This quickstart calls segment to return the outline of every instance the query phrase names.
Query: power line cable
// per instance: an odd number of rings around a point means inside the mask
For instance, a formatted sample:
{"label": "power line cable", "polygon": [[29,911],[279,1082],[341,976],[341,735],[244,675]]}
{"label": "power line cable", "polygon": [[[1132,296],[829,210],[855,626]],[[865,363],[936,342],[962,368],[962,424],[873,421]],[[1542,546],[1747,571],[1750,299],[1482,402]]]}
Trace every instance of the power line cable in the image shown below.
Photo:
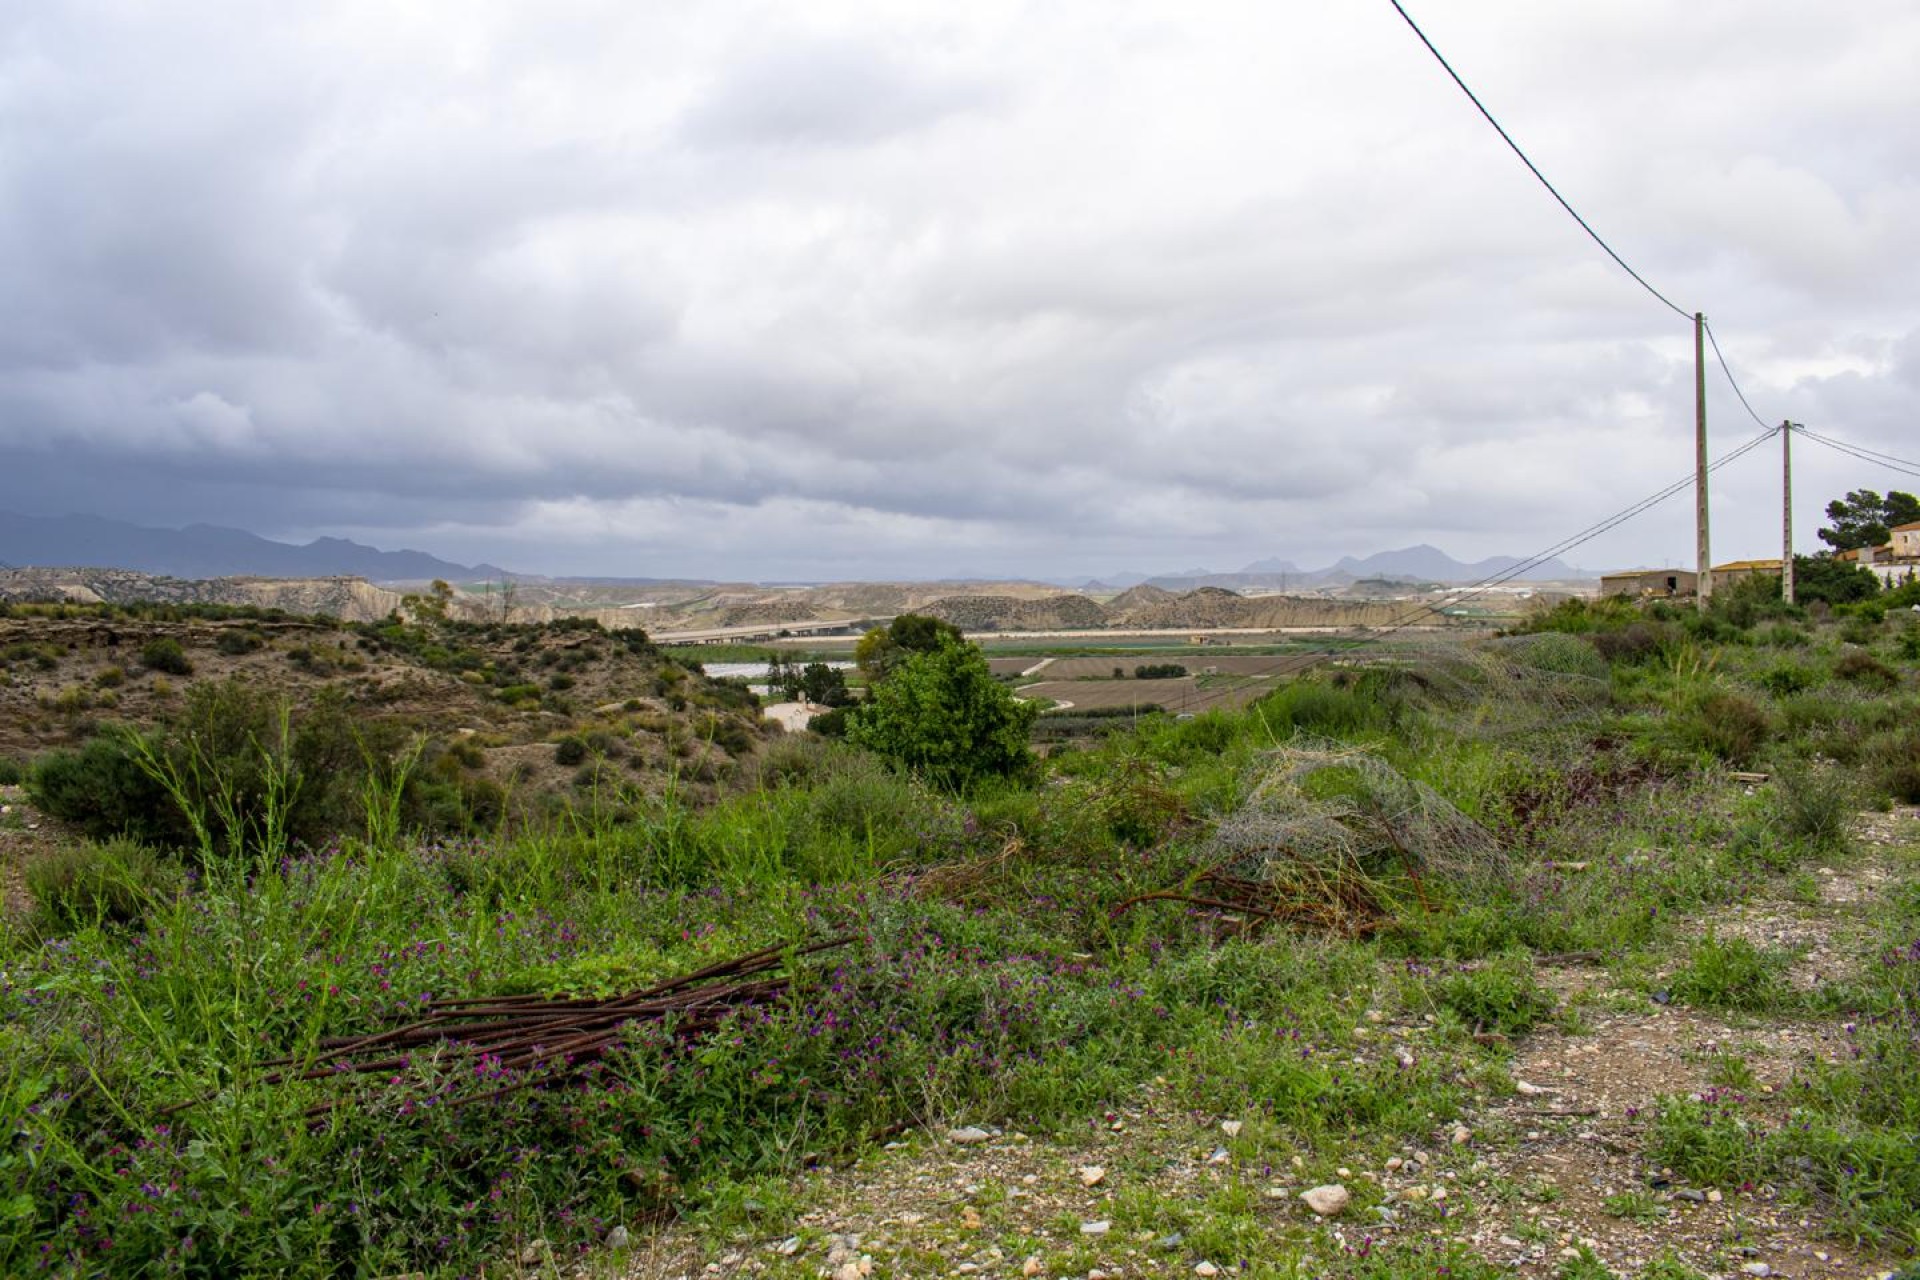
{"label": "power line cable", "polygon": [[[1590,541],[1683,492],[1693,485],[1696,477],[1690,473],[1650,495],[1568,537],[1550,547],[1465,587],[1448,598],[1446,605],[1456,606],[1477,598],[1552,559]],[[1273,674],[1293,674],[1335,654],[1352,652],[1380,642],[1438,612],[1436,606],[1423,604],[1411,607],[1362,639],[1339,648],[1293,656],[1288,666],[1276,666]],[[1709,464],[1709,472],[1717,471],[1772,440],[1782,428],[1769,428]]]}
{"label": "power line cable", "polygon": [[1389,0],[1401,17],[1481,114],[1540,183],[1596,244],[1645,290],[1675,313],[1690,321],[1693,315],[1666,297],[1626,262],[1568,202],[1527,155],[1440,52],[1398,0]]}
{"label": "power line cable", "polygon": [[[1539,182],[1597,245],[1647,292],[1684,319],[1692,320],[1694,316],[1658,290],[1616,252],[1550,182],[1436,47],[1398,0],[1389,0],[1397,12],[1480,113]],[[1757,424],[1766,430],[1770,426],[1752,407],[1720,348],[1711,326],[1702,318],[1702,323],[1724,375],[1741,404]]]}
{"label": "power line cable", "polygon": [[1721,350],[1711,325],[1702,317],[1702,324],[1717,360],[1729,384],[1742,405],[1757,424],[1767,429],[1770,425],[1756,413],[1747,399]]}
{"label": "power line cable", "polygon": [[1794,424],[1794,431],[1824,443],[1847,449],[1861,455],[1893,465],[1911,467],[1920,469],[1920,462],[1902,458],[1870,449],[1850,442],[1838,440],[1812,431],[1801,424]]}
{"label": "power line cable", "polygon": [[1855,458],[1902,474],[1920,478],[1920,463],[1913,463],[1887,455],[1883,455],[1827,437],[1801,426],[1795,426],[1794,434]]}

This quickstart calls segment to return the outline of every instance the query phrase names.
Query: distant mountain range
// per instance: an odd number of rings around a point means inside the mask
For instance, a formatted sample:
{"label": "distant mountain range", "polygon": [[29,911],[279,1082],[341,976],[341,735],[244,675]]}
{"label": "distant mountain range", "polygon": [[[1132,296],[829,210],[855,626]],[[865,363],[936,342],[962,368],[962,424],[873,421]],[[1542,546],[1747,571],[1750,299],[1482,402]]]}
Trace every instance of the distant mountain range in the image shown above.
{"label": "distant mountain range", "polygon": [[[1345,556],[1334,564],[1318,570],[1303,570],[1291,559],[1265,558],[1232,572],[1193,570],[1173,574],[1151,575],[1131,572],[1109,575],[1084,585],[1089,590],[1125,589],[1144,584],[1177,591],[1212,585],[1233,590],[1301,588],[1347,585],[1365,579],[1386,579],[1423,583],[1472,584],[1503,574],[1524,562],[1520,557],[1498,556],[1471,563],[1458,561],[1433,546],[1421,544],[1359,558]],[[1597,576],[1554,558],[1514,575],[1514,581],[1555,581],[1588,578]]]}
{"label": "distant mountain range", "polygon": [[304,545],[273,541],[243,530],[197,523],[182,529],[151,528],[94,516],[32,517],[0,511],[0,563],[17,567],[103,567],[190,579],[241,576],[304,578],[350,575],[376,581],[473,580],[508,576],[506,571],[490,565],[464,566],[416,550],[384,551],[341,538],[320,538]]}
{"label": "distant mountain range", "polygon": [[[415,550],[386,551],[340,538],[323,537],[303,545],[274,541],[240,529],[198,524],[181,529],[152,528],[95,516],[35,517],[0,511],[0,566],[114,568],[187,579],[245,576],[300,578],[355,576],[374,582],[419,582],[438,578],[465,582],[512,577],[524,581],[637,584],[667,581],[647,578],[576,579],[512,573],[490,564],[461,565]],[[1518,558],[1501,556],[1466,564],[1424,544],[1357,558],[1348,556],[1321,570],[1303,570],[1291,560],[1267,557],[1230,573],[1197,568],[1172,574],[1118,573],[1093,582],[1056,580],[1056,585],[1096,591],[1119,591],[1145,584],[1179,592],[1210,585],[1238,591],[1343,586],[1365,578],[1453,584],[1479,582],[1522,563]],[[1596,576],[1553,559],[1515,576],[1520,581],[1565,580]]]}

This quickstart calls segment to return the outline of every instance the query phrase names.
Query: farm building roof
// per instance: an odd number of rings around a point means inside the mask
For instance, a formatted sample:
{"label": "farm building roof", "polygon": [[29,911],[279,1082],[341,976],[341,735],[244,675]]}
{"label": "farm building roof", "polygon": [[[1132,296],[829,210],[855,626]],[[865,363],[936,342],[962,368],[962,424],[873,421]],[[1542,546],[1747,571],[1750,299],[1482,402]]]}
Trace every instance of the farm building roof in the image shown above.
{"label": "farm building roof", "polygon": [[1758,559],[1734,561],[1713,566],[1713,572],[1721,572],[1747,570],[1780,570],[1783,562],[1777,558],[1773,559]]}

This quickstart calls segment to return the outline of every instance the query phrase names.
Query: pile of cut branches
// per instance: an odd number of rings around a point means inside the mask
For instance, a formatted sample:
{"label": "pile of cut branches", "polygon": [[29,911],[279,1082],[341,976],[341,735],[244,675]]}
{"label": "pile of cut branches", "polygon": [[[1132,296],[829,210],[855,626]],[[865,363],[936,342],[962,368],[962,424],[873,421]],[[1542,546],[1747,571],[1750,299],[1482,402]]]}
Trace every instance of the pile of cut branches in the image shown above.
{"label": "pile of cut branches", "polygon": [[[665,1024],[683,1042],[711,1032],[736,1011],[781,1000],[790,984],[787,961],[848,945],[854,938],[840,936],[793,948],[774,947],[729,960],[623,995],[602,999],[517,995],[436,1000],[425,1004],[426,1016],[406,1025],[375,1033],[322,1040],[313,1054],[264,1064],[273,1069],[265,1084],[397,1074],[436,1052],[470,1055],[477,1069],[465,1078],[496,1087],[451,1098],[449,1106],[491,1101],[525,1088],[564,1082],[620,1045],[632,1024]],[[309,1108],[309,1116],[325,1115],[342,1101],[334,1098]]]}

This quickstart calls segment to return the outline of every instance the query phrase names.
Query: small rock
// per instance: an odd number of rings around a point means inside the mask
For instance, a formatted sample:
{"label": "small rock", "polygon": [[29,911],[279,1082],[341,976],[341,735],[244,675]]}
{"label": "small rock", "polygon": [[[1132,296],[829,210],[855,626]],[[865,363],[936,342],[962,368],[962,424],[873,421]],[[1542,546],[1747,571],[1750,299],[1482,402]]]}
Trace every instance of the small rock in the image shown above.
{"label": "small rock", "polygon": [[1229,1138],[1237,1137],[1243,1129],[1243,1123],[1238,1120],[1227,1120],[1220,1123],[1220,1129]]}
{"label": "small rock", "polygon": [[1021,1274],[1026,1277],[1033,1277],[1042,1274],[1044,1270],[1044,1265],[1038,1255],[1030,1255],[1024,1261],[1021,1268]]}
{"label": "small rock", "polygon": [[1080,1234],[1087,1235],[1105,1235],[1111,1230],[1111,1222],[1107,1220],[1098,1220],[1080,1223]]}
{"label": "small rock", "polygon": [[605,1239],[605,1243],[608,1248],[615,1251],[623,1251],[629,1248],[631,1244],[631,1236],[629,1230],[623,1225],[616,1224],[608,1233]]}
{"label": "small rock", "polygon": [[1524,1096],[1555,1095],[1560,1091],[1521,1080],[1516,1080],[1515,1085],[1517,1093]]}
{"label": "small rock", "polygon": [[1210,1262],[1203,1260],[1194,1267],[1194,1274],[1203,1277],[1213,1277],[1219,1275],[1219,1268]]}
{"label": "small rock", "polygon": [[1683,1188],[1673,1192],[1676,1198],[1695,1203],[1707,1203],[1707,1194],[1699,1189],[1689,1188]]}
{"label": "small rock", "polygon": [[1524,1247],[1523,1242],[1516,1238],[1508,1235],[1503,1235],[1499,1237],[1498,1243],[1507,1248],[1519,1248]]}
{"label": "small rock", "polygon": [[1401,1157],[1395,1156],[1389,1158],[1385,1163],[1385,1168],[1389,1171],[1397,1171],[1401,1169],[1405,1163]]}
{"label": "small rock", "polygon": [[983,1219],[975,1208],[968,1206],[962,1213],[962,1225],[964,1229],[974,1231],[980,1230],[984,1225]]}
{"label": "small rock", "polygon": [[1078,1173],[1083,1186],[1090,1188],[1097,1186],[1105,1179],[1106,1172],[1103,1166],[1084,1166],[1079,1168]]}
{"label": "small rock", "polygon": [[549,1250],[548,1242],[544,1239],[535,1239],[524,1248],[520,1255],[521,1265],[530,1267],[539,1265],[546,1257]]}
{"label": "small rock", "polygon": [[1328,1217],[1338,1215],[1347,1207],[1351,1199],[1350,1193],[1343,1185],[1329,1184],[1312,1188],[1300,1194],[1300,1198],[1317,1216]]}
{"label": "small rock", "polygon": [[863,1280],[863,1274],[857,1262],[849,1262],[839,1266],[833,1273],[832,1280]]}
{"label": "small rock", "polygon": [[1717,1204],[1722,1202],[1724,1198],[1723,1193],[1717,1189],[1709,1189],[1707,1193],[1707,1198],[1708,1202]]}
{"label": "small rock", "polygon": [[949,1141],[956,1145],[977,1145],[990,1141],[992,1136],[988,1131],[975,1126],[967,1126],[950,1130],[947,1136]]}
{"label": "small rock", "polygon": [[1744,1275],[1758,1277],[1768,1277],[1773,1274],[1769,1264],[1762,1262],[1752,1262],[1741,1265],[1740,1272]]}
{"label": "small rock", "polygon": [[799,1236],[790,1236],[775,1247],[775,1252],[782,1256],[793,1256],[799,1249],[801,1241]]}
{"label": "small rock", "polygon": [[1207,1159],[1207,1163],[1214,1165],[1226,1164],[1230,1158],[1227,1148],[1221,1147],[1213,1150]]}
{"label": "small rock", "polygon": [[1153,1244],[1154,1249],[1161,1252],[1173,1252],[1179,1249],[1184,1242],[1184,1234],[1179,1232],[1173,1232],[1159,1238]]}
{"label": "small rock", "polygon": [[1452,1131],[1451,1136],[1451,1143],[1456,1146],[1466,1145],[1471,1141],[1472,1132],[1466,1125],[1456,1125]]}

